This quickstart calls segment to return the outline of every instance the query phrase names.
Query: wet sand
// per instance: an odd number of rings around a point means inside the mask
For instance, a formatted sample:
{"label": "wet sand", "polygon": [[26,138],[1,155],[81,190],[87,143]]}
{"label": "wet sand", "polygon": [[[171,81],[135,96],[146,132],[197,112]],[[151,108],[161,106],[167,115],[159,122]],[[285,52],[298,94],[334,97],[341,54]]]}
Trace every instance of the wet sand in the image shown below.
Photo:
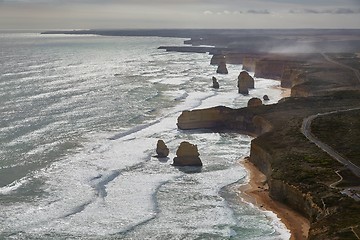
{"label": "wet sand", "polygon": [[266,176],[259,171],[252,163],[245,159],[241,161],[244,166],[248,172],[249,176],[249,182],[239,188],[240,196],[246,201],[252,203],[262,209],[271,211],[275,213],[281,220],[291,232],[291,240],[298,240],[307,239],[308,234],[310,225],[309,221],[299,213],[291,209],[285,205],[279,202],[272,199],[269,194],[266,183]]}

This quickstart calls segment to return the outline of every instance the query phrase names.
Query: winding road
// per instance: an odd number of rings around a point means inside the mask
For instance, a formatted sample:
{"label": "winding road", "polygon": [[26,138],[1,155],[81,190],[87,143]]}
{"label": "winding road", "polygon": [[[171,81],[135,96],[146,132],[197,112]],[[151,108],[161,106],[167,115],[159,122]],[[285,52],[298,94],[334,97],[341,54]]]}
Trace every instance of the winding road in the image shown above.
{"label": "winding road", "polygon": [[[322,142],[313,135],[311,131],[311,124],[314,119],[320,116],[322,116],[345,112],[357,110],[360,110],[360,106],[356,108],[341,110],[336,110],[324,113],[320,113],[306,117],[303,121],[301,131],[305,137],[315,144],[321,149],[327,153],[333,158],[345,166],[354,174],[358,177],[360,177],[360,167],[353,163],[349,160],[342,156],[332,148],[326,144]],[[336,61],[332,59],[324,53],[320,53],[325,59],[325,60],[329,62],[340,66],[344,68],[349,69],[353,71],[358,81],[360,82],[360,74],[359,70],[352,67]]]}
{"label": "winding road", "polygon": [[327,55],[325,53],[321,53],[321,54],[325,59],[327,61],[334,64],[338,65],[342,67],[353,71],[355,75],[359,82],[360,82],[360,72],[359,70],[352,67],[336,61],[332,59]]}
{"label": "winding road", "polygon": [[332,148],[315,137],[315,136],[311,131],[311,124],[314,119],[320,116],[324,116],[338,113],[352,111],[356,110],[360,110],[360,107],[356,108],[355,108],[343,110],[339,110],[312,115],[304,119],[302,124],[301,131],[305,137],[311,141],[311,142],[316,144],[319,148],[327,153],[333,158],[344,165],[345,166],[358,177],[360,177],[360,167],[350,161],[342,156]]}

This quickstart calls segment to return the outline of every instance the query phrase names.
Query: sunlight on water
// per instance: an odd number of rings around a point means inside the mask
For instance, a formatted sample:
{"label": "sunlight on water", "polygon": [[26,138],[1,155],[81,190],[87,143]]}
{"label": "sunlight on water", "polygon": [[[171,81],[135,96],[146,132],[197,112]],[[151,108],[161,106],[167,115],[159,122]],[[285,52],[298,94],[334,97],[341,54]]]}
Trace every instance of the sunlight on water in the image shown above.
{"label": "sunlight on water", "polygon": [[[222,239],[231,237],[235,239],[286,239],[290,235],[278,219],[247,204],[239,204],[231,192],[223,187],[236,182],[245,182],[246,173],[239,162],[240,158],[249,154],[251,137],[228,133],[213,133],[204,131],[190,132],[179,131],[176,125],[177,117],[185,110],[223,105],[236,108],[245,106],[249,98],[267,94],[274,103],[280,98],[280,90],[274,88],[279,82],[257,78],[256,87],[247,97],[237,94],[236,80],[242,66],[228,65],[230,75],[217,76],[221,87],[218,91],[211,88],[211,79],[216,69],[209,65],[210,56],[205,54],[170,53],[156,48],[161,45],[181,45],[182,39],[162,38],[75,36],[46,36],[35,34],[7,34],[1,36],[0,46],[3,56],[0,60],[1,143],[0,150],[0,238],[9,237],[16,239],[77,239],[110,238],[140,239],[146,237],[152,239],[188,239],[203,238]],[[171,164],[178,145],[185,140],[197,144],[204,164],[201,172],[189,174],[174,168]],[[159,160],[153,157],[157,139],[164,139],[171,152],[169,159]]]}

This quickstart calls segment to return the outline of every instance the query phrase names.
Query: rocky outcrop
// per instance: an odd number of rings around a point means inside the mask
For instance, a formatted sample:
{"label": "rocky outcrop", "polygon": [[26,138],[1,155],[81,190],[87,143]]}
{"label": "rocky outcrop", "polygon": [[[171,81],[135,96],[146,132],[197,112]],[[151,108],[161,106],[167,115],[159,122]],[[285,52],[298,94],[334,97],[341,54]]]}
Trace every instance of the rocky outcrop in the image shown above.
{"label": "rocky outcrop", "polygon": [[213,76],[212,79],[213,83],[212,87],[216,89],[219,89],[220,85],[219,87],[219,83],[216,78],[216,77]]}
{"label": "rocky outcrop", "polygon": [[156,151],[157,155],[157,157],[162,158],[167,157],[169,154],[169,150],[164,141],[162,140],[158,140],[157,145]]}
{"label": "rocky outcrop", "polygon": [[214,54],[211,59],[210,62],[211,65],[218,65],[222,62],[226,62],[225,59],[225,55],[221,54]]}
{"label": "rocky outcrop", "polygon": [[252,98],[248,101],[247,106],[248,107],[255,107],[263,105],[262,102],[262,100],[258,98]]}
{"label": "rocky outcrop", "polygon": [[243,71],[239,74],[238,79],[238,92],[242,94],[247,95],[249,93],[248,89],[254,88],[254,79],[245,71]]}
{"label": "rocky outcrop", "polygon": [[174,158],[173,163],[174,166],[202,166],[202,163],[200,157],[199,159],[199,154],[197,146],[185,141],[183,143],[182,141],[176,153],[177,156]]}
{"label": "rocky outcrop", "polygon": [[220,62],[219,64],[216,72],[220,74],[228,74],[228,70],[226,66],[226,62],[224,61]]}

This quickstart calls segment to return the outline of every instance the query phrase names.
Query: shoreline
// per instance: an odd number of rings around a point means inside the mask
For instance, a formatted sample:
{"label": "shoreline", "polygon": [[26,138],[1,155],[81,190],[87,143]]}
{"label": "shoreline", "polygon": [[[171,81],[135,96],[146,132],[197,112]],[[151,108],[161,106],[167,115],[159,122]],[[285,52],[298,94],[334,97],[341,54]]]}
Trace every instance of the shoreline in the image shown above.
{"label": "shoreline", "polygon": [[[266,183],[266,176],[262,173],[250,162],[245,158],[240,161],[246,170],[249,176],[249,180],[246,184],[242,185],[238,188],[238,192],[241,197],[247,202],[252,203],[260,209],[267,210],[272,212],[276,214],[277,216],[290,232],[291,235],[290,240],[298,240],[307,239],[310,226],[310,222],[303,216],[286,205],[275,200],[270,197],[269,194]],[[295,227],[300,225],[302,228]]]}

